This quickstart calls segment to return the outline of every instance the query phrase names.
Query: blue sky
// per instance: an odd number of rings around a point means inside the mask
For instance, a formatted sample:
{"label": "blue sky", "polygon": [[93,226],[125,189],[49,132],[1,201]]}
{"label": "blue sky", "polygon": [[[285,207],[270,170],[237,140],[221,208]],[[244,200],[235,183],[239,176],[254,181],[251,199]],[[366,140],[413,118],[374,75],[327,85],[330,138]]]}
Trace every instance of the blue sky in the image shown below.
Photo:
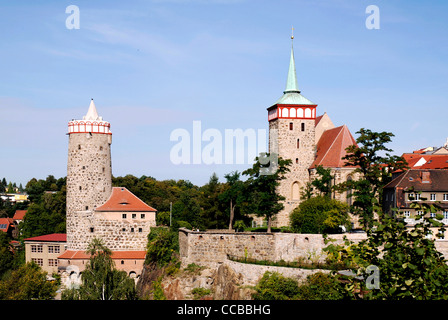
{"label": "blue sky", "polygon": [[[113,134],[112,155],[113,174],[117,176],[128,174],[153,176],[158,179],[187,179],[198,185],[205,184],[214,171],[223,181],[223,175],[234,170],[242,171],[250,165],[173,165],[170,160],[170,150],[176,144],[170,140],[170,133],[180,127],[192,132],[193,121],[201,121],[202,129],[267,129],[267,108],[281,96],[285,86],[290,54],[290,29],[294,26],[294,46],[298,82],[303,95],[318,105],[318,115],[327,112],[336,125],[346,124],[353,134],[362,127],[377,131],[391,131],[396,135],[390,147],[398,154],[429,146],[442,146],[447,138],[448,93],[448,1],[317,0],[275,1],[251,0],[53,1],[22,1],[2,0],[0,4],[0,133],[2,140],[0,159],[0,178],[25,184],[30,178],[61,177],[66,175],[67,147],[67,121],[85,115],[92,97],[101,116],[110,123]],[[380,8],[380,30],[366,29],[366,7],[372,4]],[[80,11],[80,29],[67,30],[65,22],[69,15],[65,11],[68,5],[77,5]]]}

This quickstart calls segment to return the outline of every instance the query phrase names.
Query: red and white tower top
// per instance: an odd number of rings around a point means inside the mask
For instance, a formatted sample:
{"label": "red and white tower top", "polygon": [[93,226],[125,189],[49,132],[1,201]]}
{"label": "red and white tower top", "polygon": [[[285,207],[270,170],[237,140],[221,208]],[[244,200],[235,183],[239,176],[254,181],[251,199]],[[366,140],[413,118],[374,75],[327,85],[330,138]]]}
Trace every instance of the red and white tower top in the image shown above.
{"label": "red and white tower top", "polygon": [[69,121],[68,126],[68,134],[77,133],[92,133],[107,134],[111,135],[112,133],[110,130],[110,123],[102,119],[98,114],[94,103],[92,98],[90,104],[89,109],[87,113],[82,120],[75,120]]}

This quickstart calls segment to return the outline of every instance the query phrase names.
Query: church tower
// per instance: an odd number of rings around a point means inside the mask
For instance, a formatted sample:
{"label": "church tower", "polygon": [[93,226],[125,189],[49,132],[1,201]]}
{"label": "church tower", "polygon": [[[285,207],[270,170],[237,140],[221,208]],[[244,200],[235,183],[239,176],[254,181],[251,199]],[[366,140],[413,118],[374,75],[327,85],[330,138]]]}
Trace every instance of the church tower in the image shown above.
{"label": "church tower", "polygon": [[69,138],[68,151],[67,180],[67,217],[66,221],[67,239],[68,250],[85,250],[92,237],[94,220],[92,211],[106,202],[110,197],[112,189],[111,149],[112,135],[109,122],[103,120],[98,114],[92,98],[87,114],[80,120],[73,120],[68,123],[68,134]]}
{"label": "church tower", "polygon": [[[309,168],[313,162],[315,157],[315,129],[316,111],[317,105],[301,95],[301,91],[298,88],[295,65],[293,44],[292,43],[290,61],[286,86],[282,96],[268,109],[269,133],[269,152],[277,154],[284,159],[290,159],[292,163],[290,170],[285,179],[281,181],[279,188],[279,193],[285,197],[284,208],[277,216],[274,224],[278,226],[285,226],[289,224],[289,213],[299,204],[301,189],[309,180]],[[292,41],[295,37],[291,36]]]}

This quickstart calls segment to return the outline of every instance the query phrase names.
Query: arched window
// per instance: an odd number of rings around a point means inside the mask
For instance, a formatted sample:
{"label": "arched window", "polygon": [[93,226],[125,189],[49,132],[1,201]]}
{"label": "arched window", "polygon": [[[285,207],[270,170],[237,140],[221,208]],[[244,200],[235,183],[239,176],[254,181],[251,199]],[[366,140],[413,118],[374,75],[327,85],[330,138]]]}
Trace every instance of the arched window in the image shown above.
{"label": "arched window", "polygon": [[289,112],[291,114],[289,116],[293,118],[297,117],[296,116],[296,109],[295,108],[291,108]]}
{"label": "arched window", "polygon": [[300,198],[300,189],[299,184],[298,182],[294,182],[292,185],[292,193],[291,191],[292,195],[292,200],[299,200]]}

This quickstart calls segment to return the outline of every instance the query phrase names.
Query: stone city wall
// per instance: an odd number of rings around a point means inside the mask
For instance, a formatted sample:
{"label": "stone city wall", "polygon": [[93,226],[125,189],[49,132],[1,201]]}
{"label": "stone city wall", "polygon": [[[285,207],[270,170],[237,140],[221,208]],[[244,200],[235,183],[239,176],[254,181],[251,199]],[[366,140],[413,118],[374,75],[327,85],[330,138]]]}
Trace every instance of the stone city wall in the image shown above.
{"label": "stone city wall", "polygon": [[[269,233],[254,233],[250,232],[232,233],[214,233],[193,231],[183,228],[179,228],[179,239],[180,253],[182,264],[186,266],[191,263],[212,267],[227,260],[229,255],[242,258],[246,257],[252,259],[277,261],[281,260],[288,261],[294,261],[300,258],[315,260],[324,261],[325,255],[322,249],[327,246],[324,242],[322,235],[318,234]],[[344,235],[349,239],[356,242],[366,238],[365,234],[340,234],[331,235],[330,238],[334,239],[338,242],[342,244]]]}
{"label": "stone city wall", "polygon": [[[327,246],[324,242],[322,235],[318,234],[271,233],[266,233],[238,232],[234,233],[204,232],[193,231],[183,228],[179,228],[179,241],[181,261],[184,266],[193,263],[204,266],[215,267],[219,264],[228,261],[228,256],[243,258],[245,257],[258,260],[285,261],[295,261],[300,258],[304,258],[310,260],[324,262],[326,253],[321,250]],[[329,235],[329,238],[336,240],[334,243],[343,244],[344,240],[344,236],[355,243],[367,238],[365,233],[346,233]],[[438,251],[448,258],[448,240],[437,240],[435,244]]]}

